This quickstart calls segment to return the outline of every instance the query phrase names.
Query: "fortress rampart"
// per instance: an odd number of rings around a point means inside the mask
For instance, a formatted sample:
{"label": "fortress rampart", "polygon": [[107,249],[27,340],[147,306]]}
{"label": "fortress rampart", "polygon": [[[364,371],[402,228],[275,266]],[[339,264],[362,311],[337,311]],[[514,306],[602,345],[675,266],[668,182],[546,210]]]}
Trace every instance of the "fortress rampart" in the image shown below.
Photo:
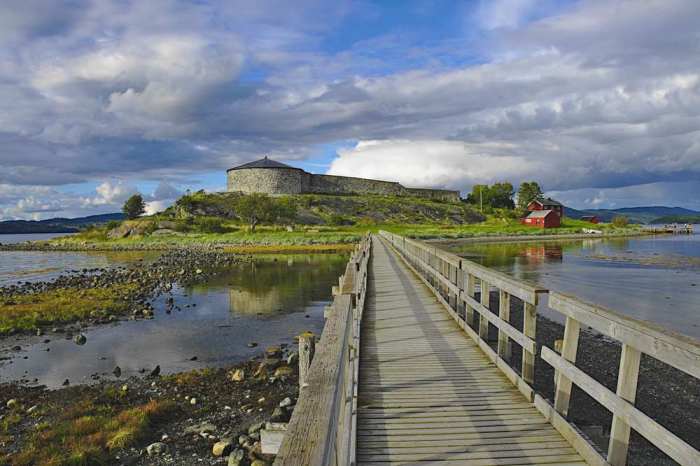
{"label": "fortress rampart", "polygon": [[263,193],[271,195],[310,194],[336,194],[341,195],[356,194],[371,194],[421,197],[438,200],[451,201],[460,201],[459,191],[418,188],[408,188],[396,182],[341,176],[311,174],[301,169],[270,160],[266,158],[261,160],[230,169],[227,173],[227,191],[232,192],[255,193]]}

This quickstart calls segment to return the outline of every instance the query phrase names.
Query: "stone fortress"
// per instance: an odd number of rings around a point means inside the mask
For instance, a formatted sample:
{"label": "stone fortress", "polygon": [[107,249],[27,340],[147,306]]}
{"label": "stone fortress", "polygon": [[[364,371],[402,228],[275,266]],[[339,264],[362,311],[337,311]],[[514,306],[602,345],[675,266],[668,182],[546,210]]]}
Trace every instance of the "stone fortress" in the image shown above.
{"label": "stone fortress", "polygon": [[450,190],[415,188],[408,188],[396,182],[341,176],[312,174],[301,169],[266,158],[240,165],[227,170],[227,192],[262,193],[273,195],[316,194],[356,195],[367,194],[409,196],[456,202],[460,200],[460,192]]}

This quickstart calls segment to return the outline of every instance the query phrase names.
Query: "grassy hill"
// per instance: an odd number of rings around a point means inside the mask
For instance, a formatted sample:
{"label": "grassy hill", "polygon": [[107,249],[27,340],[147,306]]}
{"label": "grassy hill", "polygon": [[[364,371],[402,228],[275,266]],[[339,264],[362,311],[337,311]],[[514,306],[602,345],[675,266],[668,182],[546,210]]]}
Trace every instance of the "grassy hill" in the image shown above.
{"label": "grassy hill", "polygon": [[[293,223],[303,225],[367,225],[393,223],[421,224],[430,223],[463,224],[481,222],[486,218],[464,202],[445,202],[421,198],[373,195],[350,195],[346,196],[334,195],[301,194],[297,195],[275,197],[274,201],[294,204],[296,211],[296,216]],[[164,216],[179,220],[195,217],[216,217],[233,221],[237,220],[242,221],[238,211],[239,203],[246,196],[239,193],[206,193],[201,192],[183,196],[175,205],[164,212]]]}

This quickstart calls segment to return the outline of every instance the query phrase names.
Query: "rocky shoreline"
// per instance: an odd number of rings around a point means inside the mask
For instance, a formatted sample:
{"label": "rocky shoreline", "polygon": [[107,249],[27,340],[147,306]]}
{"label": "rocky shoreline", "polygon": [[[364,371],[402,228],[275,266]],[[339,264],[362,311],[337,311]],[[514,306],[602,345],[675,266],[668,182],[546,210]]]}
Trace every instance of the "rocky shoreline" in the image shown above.
{"label": "rocky shoreline", "polygon": [[[202,248],[182,248],[165,252],[153,262],[131,266],[85,269],[65,273],[51,281],[29,282],[21,282],[0,288],[0,303],[3,309],[12,310],[12,306],[25,297],[39,296],[52,292],[75,293],[76,299],[81,299],[81,293],[86,291],[109,290],[118,287],[127,291],[116,296],[119,302],[119,309],[101,309],[97,307],[81,317],[52,321],[38,321],[35,328],[10,328],[0,334],[36,333],[40,335],[45,332],[79,331],[79,327],[109,323],[124,318],[153,318],[153,310],[150,301],[162,294],[171,292],[174,284],[189,285],[204,282],[234,264],[254,260],[248,255],[240,255]],[[175,305],[170,297],[166,302],[172,309]]]}
{"label": "rocky shoreline", "polygon": [[[260,432],[269,423],[288,422],[298,394],[298,359],[296,353],[283,346],[267,348],[264,355],[242,364],[226,368],[206,369],[164,376],[133,377],[120,381],[104,381],[94,385],[81,385],[55,390],[12,383],[0,384],[0,453],[0,465],[41,464],[32,462],[44,459],[49,450],[40,442],[48,440],[43,430],[68,422],[71,427],[66,435],[79,435],[74,432],[85,422],[84,412],[70,418],[69,414],[83,404],[95,405],[94,413],[107,410],[115,415],[116,423],[122,418],[125,411],[155,403],[169,403],[168,415],[158,419],[124,445],[117,447],[106,437],[102,443],[90,436],[79,440],[98,442],[97,451],[87,459],[121,465],[164,465],[225,464],[232,466],[265,466],[271,464],[273,457],[261,453]],[[67,438],[67,444],[76,439]],[[60,461],[54,464],[68,464]]]}

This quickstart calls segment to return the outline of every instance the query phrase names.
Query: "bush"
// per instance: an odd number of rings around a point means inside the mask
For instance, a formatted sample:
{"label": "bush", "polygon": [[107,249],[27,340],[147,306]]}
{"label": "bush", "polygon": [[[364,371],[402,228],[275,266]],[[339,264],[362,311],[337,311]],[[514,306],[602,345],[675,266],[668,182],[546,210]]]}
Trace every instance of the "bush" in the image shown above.
{"label": "bush", "polygon": [[107,230],[111,230],[120,226],[121,222],[117,220],[111,220],[105,224],[105,226]]}
{"label": "bush", "polygon": [[627,217],[623,216],[617,216],[612,219],[612,224],[616,227],[621,227],[619,228],[625,227],[629,224],[629,220]]}

